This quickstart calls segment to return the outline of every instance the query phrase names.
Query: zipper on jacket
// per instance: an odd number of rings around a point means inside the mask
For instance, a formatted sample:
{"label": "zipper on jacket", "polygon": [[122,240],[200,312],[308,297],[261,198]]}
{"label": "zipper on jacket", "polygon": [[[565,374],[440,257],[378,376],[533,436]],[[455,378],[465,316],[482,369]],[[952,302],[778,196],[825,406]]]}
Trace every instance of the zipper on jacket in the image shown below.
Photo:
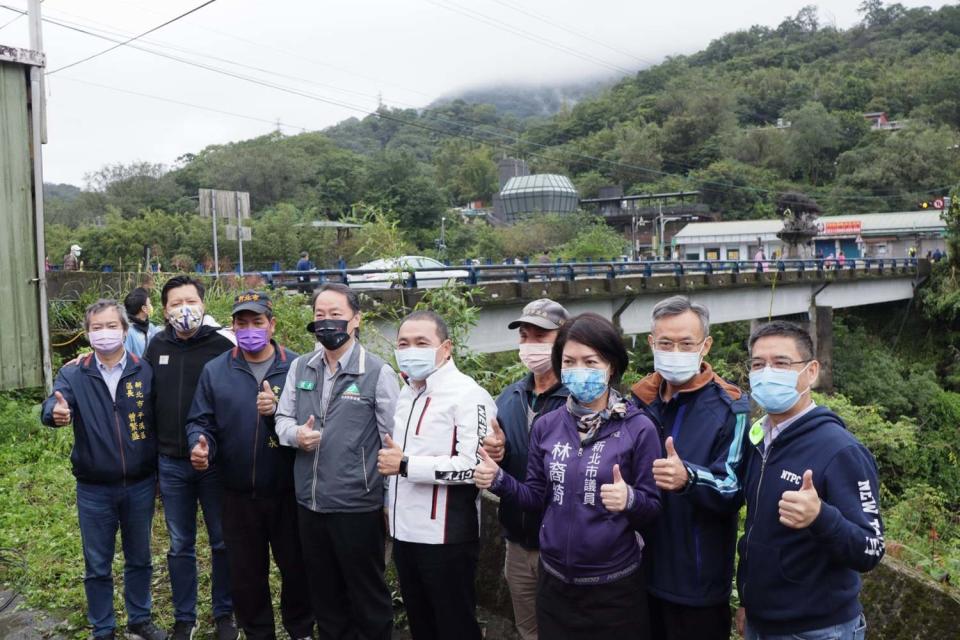
{"label": "zipper on jacket", "polygon": [[182,405],[183,385],[183,376],[184,372],[183,365],[186,357],[179,357],[178,393],[177,396],[178,423],[178,455],[180,455],[185,447],[184,439],[185,431],[184,417],[180,413]]}
{"label": "zipper on jacket", "polygon": [[256,484],[257,457],[259,438],[259,428],[261,421],[261,416],[257,410],[256,423],[253,444],[252,469],[252,480],[251,478],[253,496],[256,497],[257,486]]}
{"label": "zipper on jacket", "polygon": [[[759,500],[766,464],[771,451],[772,451],[773,442],[771,441],[770,445],[766,450],[761,453],[761,467],[760,476],[758,480],[755,501],[755,505],[759,506]],[[746,535],[746,544],[744,548],[744,558],[748,560],[749,552],[749,543],[756,525],[756,519]],[[746,593],[747,582],[745,578],[743,586],[741,597]]]}
{"label": "zipper on jacket", "polygon": [[[405,426],[404,439],[402,446],[402,451],[405,452],[407,440],[409,433],[409,428],[411,419],[418,400],[423,396],[426,391],[426,384],[417,396],[414,397]],[[397,505],[399,490],[399,481],[400,477],[398,473],[395,477],[394,503],[393,514],[393,528],[394,536],[396,539],[398,533],[397,522]]]}
{"label": "zipper on jacket", "polygon": [[363,474],[365,490],[367,492],[369,492],[369,487],[366,467],[365,456],[365,447],[361,446],[361,459]]}

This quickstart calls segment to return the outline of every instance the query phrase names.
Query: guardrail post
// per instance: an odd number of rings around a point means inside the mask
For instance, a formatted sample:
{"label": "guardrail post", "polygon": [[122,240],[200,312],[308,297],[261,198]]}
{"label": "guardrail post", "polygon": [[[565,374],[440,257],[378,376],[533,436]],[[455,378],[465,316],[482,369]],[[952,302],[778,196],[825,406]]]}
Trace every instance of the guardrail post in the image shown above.
{"label": "guardrail post", "polygon": [[576,274],[575,269],[572,263],[566,263],[565,265],[567,272],[567,279],[574,282]]}
{"label": "guardrail post", "polygon": [[346,285],[349,285],[349,278],[346,269],[341,268],[340,271],[341,282]]}
{"label": "guardrail post", "polygon": [[739,274],[741,270],[739,261],[735,261],[732,265],[732,273],[737,274]]}
{"label": "guardrail post", "polygon": [[589,275],[593,275],[593,262],[592,258],[588,258],[586,259],[587,265],[587,274]]}
{"label": "guardrail post", "polygon": [[676,262],[674,263],[674,267],[675,275],[678,276],[683,276],[684,274],[684,268],[681,262]]}
{"label": "guardrail post", "polygon": [[413,289],[417,288],[418,285],[416,276],[416,272],[413,268],[409,272],[409,276],[406,282],[407,287]]}
{"label": "guardrail post", "polygon": [[646,260],[643,264],[643,275],[646,279],[652,277],[652,265]]}
{"label": "guardrail post", "polygon": [[470,285],[478,285],[477,270],[473,264],[469,264],[469,272],[468,281]]}
{"label": "guardrail post", "polygon": [[786,266],[784,261],[782,260],[778,260],[777,263],[777,268],[778,272],[782,273],[786,271]]}

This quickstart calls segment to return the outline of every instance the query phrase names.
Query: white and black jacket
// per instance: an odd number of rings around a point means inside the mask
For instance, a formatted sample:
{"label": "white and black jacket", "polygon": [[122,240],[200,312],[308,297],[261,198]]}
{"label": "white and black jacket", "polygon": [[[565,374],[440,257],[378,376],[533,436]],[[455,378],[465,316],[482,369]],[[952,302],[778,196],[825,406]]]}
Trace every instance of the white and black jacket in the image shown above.
{"label": "white and black jacket", "polygon": [[396,408],[393,438],[403,449],[407,462],[405,475],[393,476],[390,482],[388,501],[391,534],[395,539],[406,542],[433,544],[451,544],[479,540],[479,493],[474,485],[473,472],[479,461],[478,449],[497,410],[493,398],[471,378],[460,372],[451,359],[428,377],[425,385],[418,388],[408,384],[401,389]]}

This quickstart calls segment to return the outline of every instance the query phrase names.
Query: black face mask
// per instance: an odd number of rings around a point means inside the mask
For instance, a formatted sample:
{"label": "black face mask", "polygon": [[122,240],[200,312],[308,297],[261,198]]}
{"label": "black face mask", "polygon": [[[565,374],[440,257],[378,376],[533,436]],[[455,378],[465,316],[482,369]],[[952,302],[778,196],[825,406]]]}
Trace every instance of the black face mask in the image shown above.
{"label": "black face mask", "polygon": [[349,340],[350,335],[347,331],[348,324],[348,320],[330,319],[313,321],[307,325],[308,332],[315,334],[318,340],[326,350],[335,350],[344,344]]}

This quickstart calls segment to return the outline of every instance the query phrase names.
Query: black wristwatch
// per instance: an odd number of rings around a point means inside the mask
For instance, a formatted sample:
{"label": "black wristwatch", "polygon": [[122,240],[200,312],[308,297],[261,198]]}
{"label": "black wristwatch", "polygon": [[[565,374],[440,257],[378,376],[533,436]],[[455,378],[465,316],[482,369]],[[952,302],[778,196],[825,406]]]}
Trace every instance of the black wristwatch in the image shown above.
{"label": "black wristwatch", "polygon": [[403,456],[400,462],[399,469],[399,475],[403,477],[407,477],[408,460],[408,456]]}

